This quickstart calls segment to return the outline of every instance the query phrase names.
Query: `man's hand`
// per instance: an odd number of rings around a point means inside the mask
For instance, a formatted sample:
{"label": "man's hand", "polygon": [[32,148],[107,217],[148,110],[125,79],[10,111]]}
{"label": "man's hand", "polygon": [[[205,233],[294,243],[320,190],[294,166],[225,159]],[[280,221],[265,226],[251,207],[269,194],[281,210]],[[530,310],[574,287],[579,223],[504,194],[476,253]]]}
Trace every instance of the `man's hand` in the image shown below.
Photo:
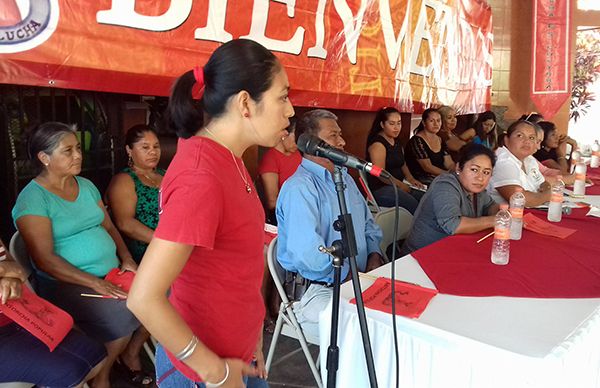
{"label": "man's hand", "polygon": [[384,263],[382,255],[376,252],[374,252],[368,255],[366,270],[365,272],[369,272],[383,265]]}

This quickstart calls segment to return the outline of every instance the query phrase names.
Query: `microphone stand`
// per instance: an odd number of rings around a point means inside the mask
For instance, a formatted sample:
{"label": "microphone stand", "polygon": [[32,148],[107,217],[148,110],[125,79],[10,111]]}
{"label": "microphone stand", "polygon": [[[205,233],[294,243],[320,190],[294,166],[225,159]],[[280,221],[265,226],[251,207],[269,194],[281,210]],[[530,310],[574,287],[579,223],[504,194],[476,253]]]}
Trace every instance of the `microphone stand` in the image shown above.
{"label": "microphone stand", "polygon": [[320,251],[333,255],[334,279],[330,341],[327,357],[327,388],[335,388],[339,359],[339,349],[337,345],[339,314],[341,274],[344,258],[349,258],[353,286],[364,351],[371,388],[377,388],[377,383],[372,351],[369,337],[364,306],[356,261],[357,250],[355,234],[351,216],[347,210],[344,192],[346,186],[343,181],[341,167],[335,166],[333,175],[340,209],[340,214],[332,227],[341,233],[341,240],[334,241],[331,248],[319,247]]}

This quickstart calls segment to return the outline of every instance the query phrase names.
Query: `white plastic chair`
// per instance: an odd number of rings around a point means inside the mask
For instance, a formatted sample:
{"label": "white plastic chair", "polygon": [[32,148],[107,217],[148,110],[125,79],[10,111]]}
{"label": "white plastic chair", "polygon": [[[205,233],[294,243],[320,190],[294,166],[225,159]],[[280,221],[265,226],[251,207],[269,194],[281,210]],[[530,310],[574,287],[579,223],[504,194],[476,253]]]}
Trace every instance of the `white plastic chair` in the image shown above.
{"label": "white plastic chair", "polygon": [[363,171],[359,169],[359,181],[365,192],[366,196],[367,204],[372,213],[375,214],[379,213],[382,210],[377,203],[372,192],[369,187],[367,178],[367,174]]}
{"label": "white plastic chair", "polygon": [[393,208],[383,210],[376,214],[374,218],[375,222],[379,225],[383,233],[383,237],[380,245],[383,255],[387,262],[390,262],[390,258],[387,255],[387,247],[394,242],[405,239],[407,237],[411,227],[413,217],[410,212],[400,206],[398,209],[399,215],[398,228],[396,236],[393,235],[395,216],[395,209]]}
{"label": "white plastic chair", "polygon": [[[290,301],[285,291],[284,286],[285,271],[276,259],[277,237],[271,241],[267,251],[267,261],[269,270],[282,301],[280,307],[273,335],[268,352],[266,363],[266,369],[269,371],[273,358],[278,338],[280,334],[297,339],[300,343],[303,352],[319,388],[323,386],[317,366],[310,353],[307,340],[300,325],[297,321],[293,308],[294,301]],[[319,343],[310,341],[315,346]]]}
{"label": "white plastic chair", "polygon": [[18,231],[16,231],[11,238],[9,245],[9,251],[13,257],[21,266],[25,272],[28,280],[33,272],[33,268],[30,257],[27,251],[27,248],[23,239]]}

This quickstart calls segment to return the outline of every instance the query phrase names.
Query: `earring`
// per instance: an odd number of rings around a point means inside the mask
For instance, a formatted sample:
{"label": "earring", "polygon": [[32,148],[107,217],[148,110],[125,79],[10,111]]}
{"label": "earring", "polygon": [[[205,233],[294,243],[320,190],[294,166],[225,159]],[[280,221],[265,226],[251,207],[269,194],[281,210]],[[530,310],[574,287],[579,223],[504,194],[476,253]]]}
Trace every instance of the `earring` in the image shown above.
{"label": "earring", "polygon": [[244,117],[248,118],[249,117],[249,113],[248,112],[244,112]]}
{"label": "earring", "polygon": [[128,158],[128,165],[131,169],[132,168],[134,164],[133,165],[133,160],[131,155],[129,155]]}

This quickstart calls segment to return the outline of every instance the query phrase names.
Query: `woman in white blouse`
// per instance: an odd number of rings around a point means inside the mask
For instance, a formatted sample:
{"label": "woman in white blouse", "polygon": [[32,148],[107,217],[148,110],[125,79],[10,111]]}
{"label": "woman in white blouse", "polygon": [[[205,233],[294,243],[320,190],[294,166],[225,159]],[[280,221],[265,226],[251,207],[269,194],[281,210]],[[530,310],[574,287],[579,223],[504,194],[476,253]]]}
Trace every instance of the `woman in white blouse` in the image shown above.
{"label": "woman in white blouse", "polygon": [[512,124],[507,130],[504,140],[504,147],[500,147],[496,152],[497,160],[492,177],[488,185],[487,190],[497,203],[508,202],[511,196],[518,188],[522,188],[526,198],[526,206],[531,207],[538,206],[550,200],[550,186],[540,171],[536,160],[532,155],[537,149],[537,137],[535,124],[520,120]]}

